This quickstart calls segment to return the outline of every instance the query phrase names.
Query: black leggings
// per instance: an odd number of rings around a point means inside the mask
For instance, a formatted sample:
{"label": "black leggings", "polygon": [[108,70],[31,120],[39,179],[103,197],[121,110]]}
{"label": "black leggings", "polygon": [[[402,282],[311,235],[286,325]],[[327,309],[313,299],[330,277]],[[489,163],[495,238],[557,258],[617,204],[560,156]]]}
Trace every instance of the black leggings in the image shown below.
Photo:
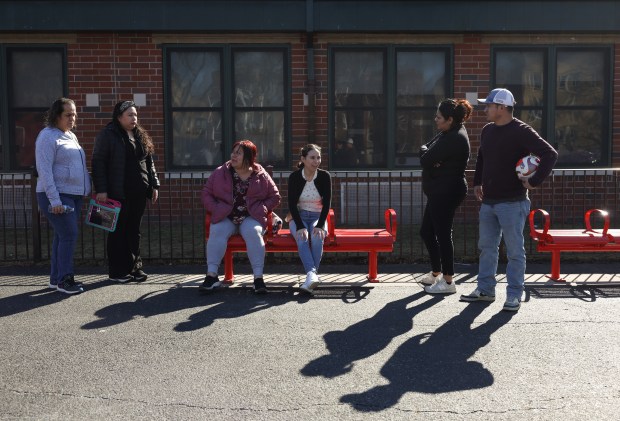
{"label": "black leggings", "polygon": [[464,185],[461,191],[456,191],[451,194],[441,195],[435,195],[428,197],[426,206],[420,231],[420,235],[424,242],[428,251],[433,272],[441,272],[445,275],[451,276],[454,275],[454,248],[452,238],[453,221],[456,210],[465,198],[468,189]]}
{"label": "black leggings", "polygon": [[124,276],[142,268],[142,262],[140,254],[140,241],[141,235],[140,228],[141,222],[146,206],[146,193],[137,193],[128,194],[126,199],[119,200],[122,205],[117,224],[116,230],[108,234],[107,250],[108,254],[109,270],[109,276],[112,278],[118,278]]}

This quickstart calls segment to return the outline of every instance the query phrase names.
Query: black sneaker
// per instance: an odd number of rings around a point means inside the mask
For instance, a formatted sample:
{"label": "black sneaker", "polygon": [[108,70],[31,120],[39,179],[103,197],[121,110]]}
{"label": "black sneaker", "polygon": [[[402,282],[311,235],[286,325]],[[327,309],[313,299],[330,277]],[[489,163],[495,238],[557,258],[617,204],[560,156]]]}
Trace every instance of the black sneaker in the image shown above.
{"label": "black sneaker", "polygon": [[66,275],[57,285],[57,291],[67,294],[78,294],[83,292],[83,288],[81,284],[77,284],[74,280],[73,275]]}
{"label": "black sneaker", "polygon": [[267,293],[267,289],[265,285],[264,281],[262,277],[260,277],[254,279],[254,292],[257,294],[265,294]]}
{"label": "black sneaker", "polygon": [[221,286],[221,282],[218,280],[217,276],[213,276],[207,275],[204,281],[200,287],[199,286],[199,291],[205,291],[210,292],[217,288]]}
{"label": "black sneaker", "polygon": [[130,274],[133,278],[134,281],[139,282],[143,282],[147,280],[148,276],[142,269],[138,269]]}
{"label": "black sneaker", "polygon": [[127,275],[115,277],[110,276],[109,279],[111,281],[121,283],[126,283],[135,279],[134,278],[132,275],[127,274]]}

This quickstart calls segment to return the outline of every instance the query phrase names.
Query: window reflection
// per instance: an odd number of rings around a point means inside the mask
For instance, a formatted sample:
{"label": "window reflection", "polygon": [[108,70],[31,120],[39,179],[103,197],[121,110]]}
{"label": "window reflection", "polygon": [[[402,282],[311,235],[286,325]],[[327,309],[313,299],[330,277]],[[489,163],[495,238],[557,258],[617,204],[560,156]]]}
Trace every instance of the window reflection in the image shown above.
{"label": "window reflection", "polygon": [[342,168],[369,167],[385,167],[387,163],[385,135],[386,130],[385,123],[385,112],[381,110],[369,111],[340,111],[336,112],[334,166]]}
{"label": "window reflection", "polygon": [[13,158],[12,167],[22,169],[32,167],[35,163],[35,144],[38,134],[44,126],[43,117],[44,112],[16,112],[14,115],[13,140]]}
{"label": "window reflection", "polygon": [[172,114],[173,134],[174,143],[172,145],[173,164],[181,166],[218,166],[223,162],[222,127],[222,120],[220,112],[175,112]]}
{"label": "window reflection", "polygon": [[396,166],[419,166],[419,149],[421,145],[427,142],[435,135],[434,115],[433,110],[415,111],[399,111],[397,114],[396,139]]}
{"label": "window reflection", "polygon": [[545,79],[544,75],[545,69],[545,56],[544,52],[538,50],[530,51],[503,51],[497,54],[496,59],[496,85],[510,90],[513,94],[517,103],[517,108],[530,107],[537,107],[542,108],[544,105],[544,97]]}
{"label": "window reflection", "polygon": [[170,146],[173,166],[186,167],[217,166],[223,162],[222,104],[221,71],[221,53],[217,51],[193,51],[175,51],[170,54],[170,93],[172,109],[172,141]]}
{"label": "window reflection", "polygon": [[10,103],[13,108],[32,108],[49,107],[58,97],[62,96],[63,90],[62,51],[44,51],[38,50],[36,51],[12,51],[9,56],[12,92]]}
{"label": "window reflection", "polygon": [[240,107],[280,107],[284,105],[284,88],[283,84],[284,80],[284,69],[283,56],[281,52],[240,52],[235,54],[234,58],[235,62],[235,106]]}
{"label": "window reflection", "polygon": [[603,67],[605,62],[602,52],[559,52],[557,62],[557,99],[558,105],[574,106],[593,105],[602,105],[604,100],[604,88],[605,88]]}
{"label": "window reflection", "polygon": [[384,89],[385,82],[384,61],[385,53],[381,51],[336,51],[334,57],[334,104],[336,108],[334,115],[333,157],[332,166],[336,168],[354,168],[383,167],[387,166],[386,121],[386,103]]}
{"label": "window reflection", "polygon": [[[496,56],[496,86],[506,88],[512,91],[517,102],[515,116],[529,124],[551,143],[559,152],[558,165],[567,166],[581,166],[604,165],[608,163],[609,138],[608,128],[610,101],[607,95],[610,77],[609,70],[609,50],[601,48],[587,49],[568,47],[541,48],[518,50],[514,48],[498,50]],[[547,99],[545,93],[546,80],[555,80],[555,95]],[[547,55],[551,56],[556,63],[555,74],[551,74],[546,62]],[[552,114],[549,116],[546,107],[550,107]],[[551,118],[551,123],[546,122],[547,116]]]}
{"label": "window reflection", "polygon": [[285,166],[286,148],[284,100],[284,54],[280,51],[242,51],[234,53],[234,102],[235,106],[234,135],[234,140],[249,139],[254,142],[258,149],[258,159],[263,165]]}
{"label": "window reflection", "polygon": [[555,146],[559,153],[558,162],[561,164],[587,164],[592,165],[601,162],[601,149],[602,141],[601,137],[602,129],[602,116],[600,111],[590,110],[581,110],[579,111],[558,111],[555,115]]}
{"label": "window reflection", "polygon": [[249,139],[257,146],[258,152],[258,161],[265,165],[285,166],[285,152],[286,148],[284,132],[284,113],[281,111],[262,111],[260,112],[237,112],[235,122],[235,138],[239,140],[244,139]]}
{"label": "window reflection", "polygon": [[446,97],[445,79],[446,75],[446,60],[445,53],[441,52],[399,52],[397,56],[397,106],[423,106],[435,108],[442,99]]}
{"label": "window reflection", "polygon": [[603,51],[584,51],[567,49],[558,51],[557,59],[555,128],[554,134],[556,147],[559,153],[558,163],[566,165],[595,165],[607,162],[607,157],[603,155],[607,146],[603,139],[606,123],[607,108],[605,91],[607,84],[606,59]]}
{"label": "window reflection", "polygon": [[11,87],[8,100],[9,108],[9,137],[7,142],[2,144],[2,151],[10,151],[10,169],[27,169],[35,165],[35,144],[37,135],[43,127],[43,114],[56,99],[63,96],[63,86],[64,80],[63,63],[64,57],[63,50],[56,48],[40,48],[30,49],[10,48],[7,55],[8,65],[8,80]]}
{"label": "window reflection", "polygon": [[174,52],[170,55],[171,67],[171,98],[173,107],[221,107],[220,52]]}
{"label": "window reflection", "polygon": [[396,123],[395,166],[419,166],[419,147],[433,137],[435,131],[434,118],[437,106],[442,99],[448,96],[446,83],[447,63],[447,53],[443,51],[399,51],[397,55],[396,100],[397,104]]}

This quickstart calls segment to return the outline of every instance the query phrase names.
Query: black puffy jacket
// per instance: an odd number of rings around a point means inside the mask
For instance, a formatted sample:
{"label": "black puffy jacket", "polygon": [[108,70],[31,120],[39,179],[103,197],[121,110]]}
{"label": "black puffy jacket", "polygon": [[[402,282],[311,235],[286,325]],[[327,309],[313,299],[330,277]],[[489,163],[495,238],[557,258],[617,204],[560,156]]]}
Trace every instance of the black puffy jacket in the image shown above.
{"label": "black puffy jacket", "polygon": [[[107,126],[100,131],[96,138],[92,160],[92,176],[94,187],[96,193],[107,193],[110,198],[115,199],[125,199],[124,187],[125,173],[125,138],[128,135],[111,122]],[[149,187],[147,195],[152,196],[152,189],[158,189],[160,184],[151,154],[146,153],[141,159],[145,160],[148,173]]]}

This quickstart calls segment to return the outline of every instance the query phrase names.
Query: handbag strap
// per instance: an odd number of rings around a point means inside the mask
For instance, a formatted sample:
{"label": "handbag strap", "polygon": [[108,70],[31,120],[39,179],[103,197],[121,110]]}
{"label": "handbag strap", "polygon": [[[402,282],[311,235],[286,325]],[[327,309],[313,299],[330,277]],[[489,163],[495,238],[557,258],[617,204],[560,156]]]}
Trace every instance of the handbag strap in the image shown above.
{"label": "handbag strap", "polygon": [[100,201],[96,200],[96,196],[92,196],[92,198],[96,203],[104,205],[108,205],[110,207],[119,208],[121,207],[121,203],[120,202],[113,199],[108,198],[106,201]]}

